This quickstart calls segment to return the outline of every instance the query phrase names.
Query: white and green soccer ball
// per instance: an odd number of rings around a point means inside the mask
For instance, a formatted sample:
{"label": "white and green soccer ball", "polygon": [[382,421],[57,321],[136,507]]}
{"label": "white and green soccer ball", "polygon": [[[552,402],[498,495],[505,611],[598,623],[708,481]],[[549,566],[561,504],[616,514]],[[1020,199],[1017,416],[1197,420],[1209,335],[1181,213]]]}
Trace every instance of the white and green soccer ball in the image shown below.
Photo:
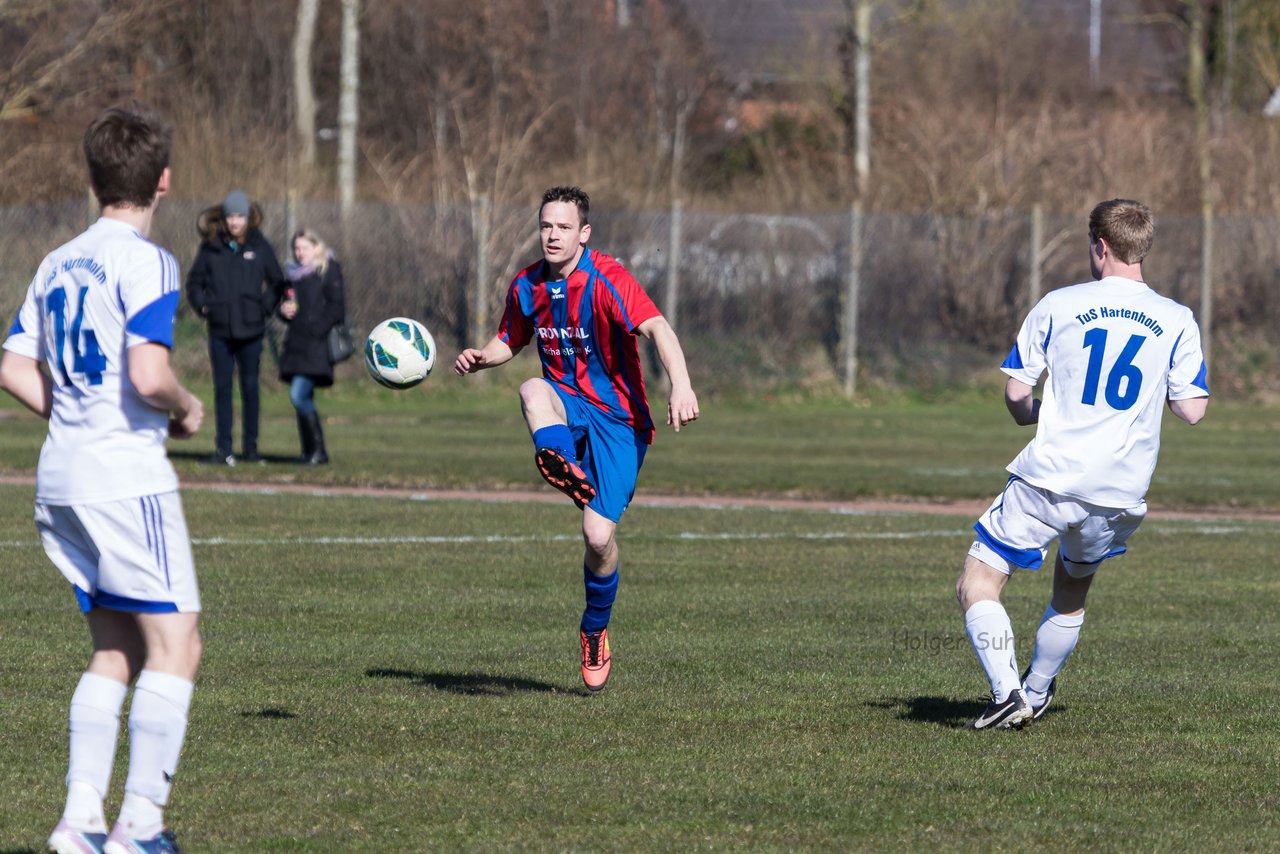
{"label": "white and green soccer ball", "polygon": [[374,327],[367,338],[364,350],[365,365],[372,378],[384,386],[395,389],[407,389],[420,383],[430,374],[436,359],[436,348],[432,336],[423,325],[409,318],[398,317],[385,320]]}

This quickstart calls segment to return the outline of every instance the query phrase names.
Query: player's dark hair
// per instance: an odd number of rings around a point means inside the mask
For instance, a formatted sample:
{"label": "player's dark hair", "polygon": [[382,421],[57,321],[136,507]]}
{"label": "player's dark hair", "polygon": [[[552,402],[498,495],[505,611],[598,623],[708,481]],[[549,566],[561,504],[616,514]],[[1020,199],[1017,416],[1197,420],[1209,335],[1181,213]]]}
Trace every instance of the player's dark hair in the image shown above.
{"label": "player's dark hair", "polygon": [[1091,213],[1089,219],[1089,231],[1091,238],[1105,240],[1114,255],[1126,264],[1140,264],[1151,249],[1154,237],[1154,222],[1150,209],[1139,201],[1127,199],[1113,199],[1098,204]]}
{"label": "player's dark hair", "polygon": [[544,192],[539,209],[539,217],[542,210],[548,203],[557,202],[566,202],[575,204],[578,210],[580,218],[580,225],[586,226],[589,221],[588,217],[590,204],[588,194],[580,188],[575,186],[557,186],[549,189]]}
{"label": "player's dark hair", "polygon": [[169,164],[174,128],[156,113],[144,105],[134,104],[127,107],[112,107],[101,112],[89,125],[84,134],[83,145],[92,188],[102,206],[128,206],[144,208],[152,203],[163,171]]}

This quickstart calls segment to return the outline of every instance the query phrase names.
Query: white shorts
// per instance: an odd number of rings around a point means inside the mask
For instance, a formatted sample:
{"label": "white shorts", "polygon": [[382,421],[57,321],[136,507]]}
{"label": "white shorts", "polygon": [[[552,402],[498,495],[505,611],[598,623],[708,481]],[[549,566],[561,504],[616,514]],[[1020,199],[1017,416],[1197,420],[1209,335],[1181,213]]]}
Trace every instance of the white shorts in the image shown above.
{"label": "white shorts", "polygon": [[1102,560],[1125,553],[1127,540],[1137,529],[1145,517],[1147,506],[1144,501],[1129,509],[1107,508],[1056,494],[1032,485],[1017,477],[1011,477],[1003,492],[974,526],[977,535],[968,553],[996,570],[1010,574],[1017,568],[1038,569],[1046,557],[1048,544],[1059,538],[1059,553],[1069,575],[1079,578],[1094,574]]}
{"label": "white shorts", "polygon": [[87,505],[60,506],[36,502],[35,521],[47,556],[75,588],[82,612],[97,607],[120,611],[152,613],[179,612],[199,612],[200,604],[190,540],[178,491],[162,494]]}

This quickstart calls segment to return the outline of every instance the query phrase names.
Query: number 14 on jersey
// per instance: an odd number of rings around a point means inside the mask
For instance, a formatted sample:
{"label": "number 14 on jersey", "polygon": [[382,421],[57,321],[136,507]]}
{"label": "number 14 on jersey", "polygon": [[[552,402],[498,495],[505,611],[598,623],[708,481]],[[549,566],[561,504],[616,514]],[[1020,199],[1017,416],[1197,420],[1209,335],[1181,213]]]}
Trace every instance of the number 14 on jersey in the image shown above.
{"label": "number 14 on jersey", "polygon": [[[105,355],[100,350],[95,332],[91,329],[83,328],[85,299],[88,293],[88,288],[76,288],[75,311],[68,330],[68,296],[65,288],[58,286],[49,291],[46,297],[45,307],[52,320],[55,342],[52,364],[56,366],[55,377],[63,386],[72,385],[71,374],[84,375],[89,385],[100,385],[107,362]],[[71,367],[68,373],[65,353],[69,343],[71,351]]]}

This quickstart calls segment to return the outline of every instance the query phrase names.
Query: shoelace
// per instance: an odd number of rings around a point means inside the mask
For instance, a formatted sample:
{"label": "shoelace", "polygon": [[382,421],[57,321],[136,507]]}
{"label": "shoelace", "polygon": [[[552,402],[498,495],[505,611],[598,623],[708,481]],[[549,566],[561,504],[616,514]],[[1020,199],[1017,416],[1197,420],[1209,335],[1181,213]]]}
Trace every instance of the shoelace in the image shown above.
{"label": "shoelace", "polygon": [[595,667],[600,665],[600,642],[602,635],[599,633],[588,633],[583,642],[588,660],[588,666]]}

